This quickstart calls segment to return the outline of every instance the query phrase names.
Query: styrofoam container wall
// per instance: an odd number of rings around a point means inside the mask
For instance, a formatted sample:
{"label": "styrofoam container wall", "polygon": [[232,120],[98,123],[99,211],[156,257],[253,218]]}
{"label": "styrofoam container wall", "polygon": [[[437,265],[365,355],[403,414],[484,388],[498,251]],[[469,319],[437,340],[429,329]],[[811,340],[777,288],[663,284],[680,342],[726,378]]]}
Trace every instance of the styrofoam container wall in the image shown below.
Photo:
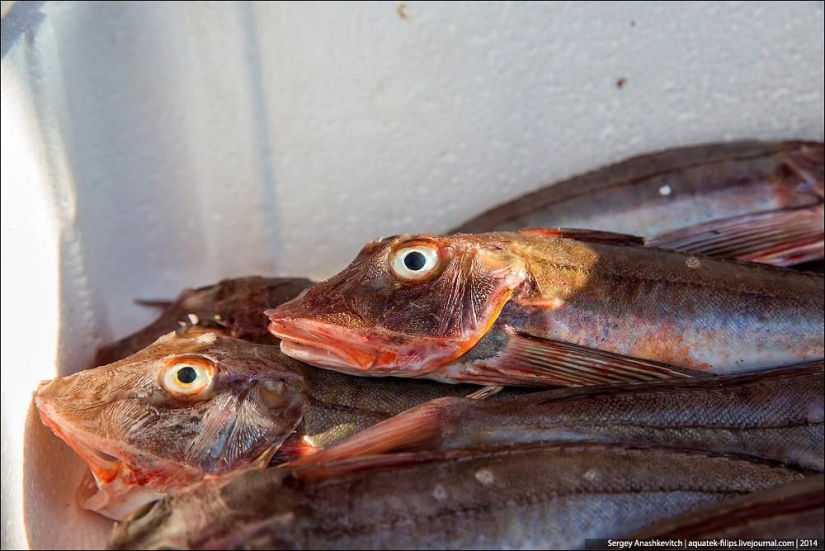
{"label": "styrofoam container wall", "polygon": [[486,208],[566,176],[643,152],[697,143],[738,139],[823,139],[823,2],[732,3],[429,3],[409,1],[354,4],[306,3],[165,3],[3,2],[2,122],[2,547],[94,547],[103,543],[111,522],[76,508],[73,495],[83,469],[77,457],[41,424],[30,403],[37,381],[87,368],[96,348],[149,322],[156,312],[133,305],[133,298],[173,298],[182,288],[240,275],[259,274],[326,278],[345,266],[365,242],[381,235],[443,231]]}

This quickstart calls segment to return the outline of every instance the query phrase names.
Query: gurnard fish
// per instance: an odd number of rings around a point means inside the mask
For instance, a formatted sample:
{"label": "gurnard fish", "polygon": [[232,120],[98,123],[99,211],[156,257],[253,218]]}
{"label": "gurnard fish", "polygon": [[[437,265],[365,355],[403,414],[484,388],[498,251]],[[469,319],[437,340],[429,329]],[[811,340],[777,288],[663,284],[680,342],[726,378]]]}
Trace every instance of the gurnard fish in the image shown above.
{"label": "gurnard fish", "polygon": [[95,366],[110,364],[138,352],[165,334],[194,326],[211,329],[229,336],[262,344],[278,344],[278,340],[266,330],[266,317],[261,313],[268,308],[273,308],[294,297],[314,282],[300,278],[268,278],[257,276],[250,276],[222,280],[215,284],[193,289],[184,289],[174,301],[137,301],[146,304],[162,307],[164,311],[159,318],[141,330],[120,340],[98,349]]}
{"label": "gurnard fish", "polygon": [[196,484],[142,509],[115,527],[108,545],[110,549],[560,549],[583,547],[585,538],[614,537],[640,529],[659,519],[664,519],[709,503],[803,479],[804,474],[776,466],[723,456],[666,449],[633,449],[595,445],[513,447],[479,450],[375,456],[292,469],[245,470],[224,479]]}
{"label": "gurnard fish", "polygon": [[211,330],[181,334],[169,333],[136,354],[115,363],[42,383],[35,394],[35,403],[43,422],[84,460],[90,470],[77,492],[79,506],[118,519],[145,502],[152,501],[168,492],[207,477],[221,476],[245,466],[266,466],[272,462],[286,461],[332,444],[408,408],[439,397],[471,393],[477,387],[442,385],[434,382],[363,379],[312,368],[283,355],[276,346],[262,345],[223,336]]}
{"label": "gurnard fish", "polygon": [[651,245],[691,253],[734,258],[785,266],[822,258],[825,247],[823,196],[825,166],[822,142],[741,142],[702,145],[664,151],[632,158],[546,187],[494,208],[457,227],[449,233],[476,233],[517,230],[534,227],[584,228],[645,236]]}
{"label": "gurnard fish", "polygon": [[601,384],[750,371],[823,359],[823,305],[825,290],[823,275],[740,261],[719,259],[645,247],[633,236],[584,230],[535,229],[501,233],[403,236],[380,239],[367,244],[348,267],[330,279],[310,287],[293,300],[267,312],[270,331],[281,339],[282,352],[310,364],[352,374],[430,378],[445,382],[529,386]]}
{"label": "gurnard fish", "polygon": [[817,539],[821,541],[825,535],[825,476],[816,476],[712,504],[655,524],[636,533],[628,535],[625,539],[672,539],[677,538],[699,540],[726,538],[734,542],[738,539]]}
{"label": "gurnard fish", "polygon": [[401,451],[431,451],[486,447],[532,442],[592,442],[640,446],[680,448],[735,454],[780,462],[791,467],[820,472],[825,468],[823,419],[825,412],[823,366],[821,362],[766,371],[691,380],[674,379],[655,382],[559,389],[532,393],[489,402],[456,397],[440,398],[415,407],[365,430],[334,446],[292,462],[291,466]]}

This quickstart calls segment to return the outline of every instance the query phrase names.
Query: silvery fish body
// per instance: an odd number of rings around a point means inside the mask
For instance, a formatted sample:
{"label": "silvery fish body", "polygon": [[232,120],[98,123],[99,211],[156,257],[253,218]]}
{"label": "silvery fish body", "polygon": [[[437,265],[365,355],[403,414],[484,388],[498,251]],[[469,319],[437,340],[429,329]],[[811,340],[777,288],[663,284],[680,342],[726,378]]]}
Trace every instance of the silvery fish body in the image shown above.
{"label": "silvery fish body", "polygon": [[[724,538],[732,541],[757,539],[772,540],[781,538],[799,541],[818,540],[820,548],[825,531],[825,476],[816,476],[712,504],[655,524],[636,533],[628,535],[627,539],[672,539],[711,540]],[[815,547],[809,543],[807,547]]]}
{"label": "silvery fish body", "polygon": [[534,227],[584,228],[645,236],[658,246],[681,251],[782,265],[791,265],[822,258],[825,245],[823,202],[823,146],[821,142],[758,142],[748,141],[684,147],[639,156],[553,184],[493,208],[454,229],[451,233],[476,233],[517,230]]}
{"label": "silvery fish body", "polygon": [[641,446],[679,448],[736,454],[780,462],[793,467],[822,472],[825,467],[823,418],[825,414],[823,367],[821,360],[815,364],[735,375],[690,380],[674,379],[643,383],[582,387],[535,392],[490,402],[455,397],[438,399],[422,404],[369,428],[330,448],[296,461],[292,465],[319,462],[398,451],[463,449],[538,442],[594,442]]}
{"label": "silvery fish body", "polygon": [[362,458],[295,469],[247,470],[225,479],[197,484],[144,509],[116,526],[108,546],[112,549],[546,549],[582,548],[585,538],[621,536],[657,521],[707,504],[802,479],[804,474],[782,468],[728,457],[662,449],[631,449],[593,445],[589,446],[546,446],[425,454],[400,454]]}

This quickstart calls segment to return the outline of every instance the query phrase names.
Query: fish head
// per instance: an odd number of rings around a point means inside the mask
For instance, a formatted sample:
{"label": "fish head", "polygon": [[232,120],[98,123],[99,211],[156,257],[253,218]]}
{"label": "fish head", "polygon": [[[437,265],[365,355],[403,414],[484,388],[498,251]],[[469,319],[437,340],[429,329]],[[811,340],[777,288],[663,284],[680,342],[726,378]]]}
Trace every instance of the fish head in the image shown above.
{"label": "fish head", "polygon": [[348,267],[330,279],[310,287],[293,300],[266,312],[270,319],[269,331],[281,339],[281,351],[308,364],[361,375],[425,375],[452,361],[471,348],[487,332],[514,291],[527,277],[526,264],[520,257],[509,252],[504,243],[471,235],[434,236],[428,235],[407,235],[376,240],[366,245]]}
{"label": "fish head", "polygon": [[207,477],[215,477],[248,465],[264,465],[301,420],[306,404],[302,377],[291,359],[280,353],[276,347],[252,344],[209,332],[178,334],[174,332],[163,336],[145,349],[121,361],[42,383],[36,391],[35,402],[43,422],[81,456],[91,472],[78,491],[79,505],[117,519],[139,504],[156,498],[171,489]]}

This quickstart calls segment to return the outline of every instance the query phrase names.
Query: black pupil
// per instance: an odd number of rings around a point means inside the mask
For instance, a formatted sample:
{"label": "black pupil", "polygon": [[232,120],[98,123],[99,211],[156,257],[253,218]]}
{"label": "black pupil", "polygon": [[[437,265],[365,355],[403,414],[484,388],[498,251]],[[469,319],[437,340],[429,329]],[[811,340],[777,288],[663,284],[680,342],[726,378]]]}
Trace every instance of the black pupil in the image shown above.
{"label": "black pupil", "polygon": [[426,262],[425,256],[421,253],[417,251],[412,251],[405,256],[404,261],[405,266],[409,269],[413,271],[417,271],[423,268]]}
{"label": "black pupil", "polygon": [[189,384],[193,382],[197,379],[197,373],[195,369],[191,367],[184,367],[177,371],[177,377],[180,382],[185,384]]}

